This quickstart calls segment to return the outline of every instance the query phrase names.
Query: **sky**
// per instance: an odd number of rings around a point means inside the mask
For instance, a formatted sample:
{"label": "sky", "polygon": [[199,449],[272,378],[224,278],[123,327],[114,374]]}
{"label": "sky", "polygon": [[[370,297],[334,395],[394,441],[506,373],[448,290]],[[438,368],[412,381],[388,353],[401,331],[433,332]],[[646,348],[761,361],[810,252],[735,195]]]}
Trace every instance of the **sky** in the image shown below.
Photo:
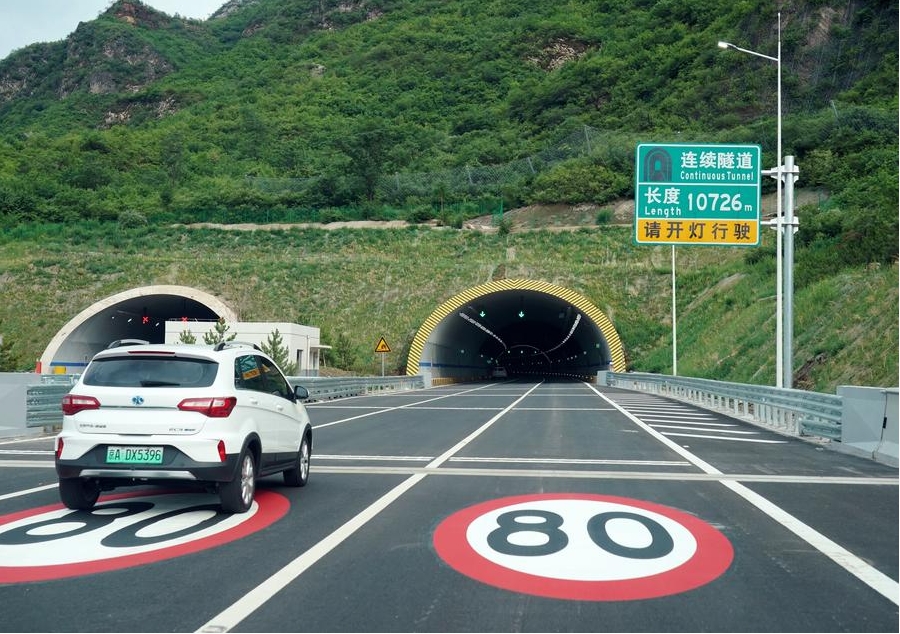
{"label": "sky", "polygon": [[[37,42],[52,42],[64,39],[75,30],[79,22],[86,22],[95,19],[109,7],[115,0],[0,0],[0,60],[6,58],[12,51]],[[144,4],[170,15],[177,13],[183,17],[204,20],[226,3],[226,0],[142,0]]]}

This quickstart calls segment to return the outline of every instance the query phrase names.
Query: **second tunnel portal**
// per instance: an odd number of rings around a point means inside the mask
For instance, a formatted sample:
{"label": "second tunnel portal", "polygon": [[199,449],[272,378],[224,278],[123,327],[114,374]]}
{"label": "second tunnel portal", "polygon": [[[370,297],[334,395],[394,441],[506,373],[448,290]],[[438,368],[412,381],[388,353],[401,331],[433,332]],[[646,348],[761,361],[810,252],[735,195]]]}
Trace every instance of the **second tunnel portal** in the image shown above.
{"label": "second tunnel portal", "polygon": [[544,282],[525,279],[504,279],[494,281],[465,290],[444,302],[428,317],[415,336],[410,348],[406,372],[411,375],[421,374],[428,378],[450,378],[466,380],[489,376],[494,368],[503,367],[510,376],[530,374],[557,377],[589,378],[602,370],[625,371],[624,352],[618,334],[608,318],[586,298],[575,291]]}

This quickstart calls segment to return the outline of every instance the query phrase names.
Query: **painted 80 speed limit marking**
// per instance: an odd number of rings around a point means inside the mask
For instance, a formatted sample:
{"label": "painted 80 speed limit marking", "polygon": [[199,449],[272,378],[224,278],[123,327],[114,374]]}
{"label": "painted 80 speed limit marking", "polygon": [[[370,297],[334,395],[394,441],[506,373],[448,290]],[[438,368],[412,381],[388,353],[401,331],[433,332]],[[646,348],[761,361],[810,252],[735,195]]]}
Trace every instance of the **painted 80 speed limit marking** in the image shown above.
{"label": "painted 80 speed limit marking", "polygon": [[692,515],[662,505],[633,499],[591,494],[535,494],[497,499],[463,509],[451,515],[438,526],[433,537],[434,547],[441,558],[460,573],[493,586],[522,593],[560,599],[602,601],[647,599],[680,593],[706,584],[720,576],[732,563],[733,549],[728,539],[712,526]]}
{"label": "painted 80 speed limit marking", "polygon": [[221,545],[265,528],[286,514],[290,505],[285,497],[269,491],[257,491],[254,504],[245,514],[225,514],[212,496],[200,494],[118,494],[105,497],[90,511],[73,511],[56,504],[0,517],[0,584],[58,579],[119,569],[163,560]]}

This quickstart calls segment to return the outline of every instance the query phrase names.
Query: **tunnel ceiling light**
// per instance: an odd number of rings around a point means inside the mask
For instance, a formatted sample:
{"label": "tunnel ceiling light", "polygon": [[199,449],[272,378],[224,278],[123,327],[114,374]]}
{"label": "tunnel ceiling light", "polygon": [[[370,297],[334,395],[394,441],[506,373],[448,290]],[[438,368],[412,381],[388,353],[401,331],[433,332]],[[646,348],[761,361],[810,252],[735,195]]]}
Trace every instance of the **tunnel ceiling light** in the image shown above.
{"label": "tunnel ceiling light", "polygon": [[460,317],[472,324],[499,342],[503,347],[505,351],[509,348],[502,339],[482,324],[478,322],[469,316],[464,313],[458,313]]}
{"label": "tunnel ceiling light", "polygon": [[581,314],[579,313],[576,318],[569,332],[563,340],[556,346],[546,351],[548,353],[558,349],[561,347],[571,338],[581,319]]}

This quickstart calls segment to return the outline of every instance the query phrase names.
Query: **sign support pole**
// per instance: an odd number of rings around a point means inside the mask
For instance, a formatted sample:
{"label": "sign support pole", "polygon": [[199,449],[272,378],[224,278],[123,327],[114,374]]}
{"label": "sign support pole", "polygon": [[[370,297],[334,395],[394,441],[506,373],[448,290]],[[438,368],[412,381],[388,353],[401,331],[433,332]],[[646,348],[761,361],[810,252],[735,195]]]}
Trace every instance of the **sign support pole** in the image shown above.
{"label": "sign support pole", "polygon": [[673,376],[678,376],[677,365],[677,325],[676,318],[676,285],[675,262],[675,245],[673,244],[671,248],[672,298],[672,356]]}
{"label": "sign support pole", "polygon": [[784,186],[784,210],[786,217],[783,221],[782,225],[784,229],[784,265],[783,270],[784,278],[783,291],[784,295],[783,340],[783,360],[784,380],[783,387],[788,388],[793,387],[793,288],[794,233],[798,227],[798,219],[794,215],[794,183],[798,179],[799,169],[794,162],[794,156],[790,155],[785,157],[783,173],[785,177]]}

